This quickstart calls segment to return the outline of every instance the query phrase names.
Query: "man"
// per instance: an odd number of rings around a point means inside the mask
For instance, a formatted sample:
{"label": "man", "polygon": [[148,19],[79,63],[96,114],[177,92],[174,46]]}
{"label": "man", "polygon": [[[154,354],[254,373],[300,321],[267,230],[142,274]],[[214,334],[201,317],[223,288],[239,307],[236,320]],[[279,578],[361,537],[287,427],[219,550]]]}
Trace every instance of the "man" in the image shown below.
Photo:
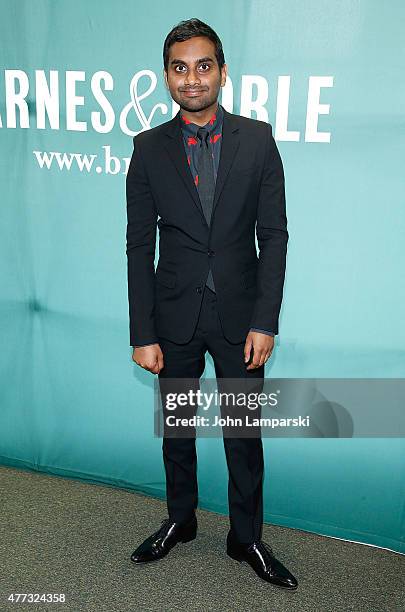
{"label": "man", "polygon": [[[177,24],[166,38],[163,51],[165,84],[180,110],[173,119],[137,135],[127,177],[127,239],[130,339],[135,363],[158,376],[161,384],[168,379],[199,379],[204,371],[206,350],[212,355],[217,379],[264,379],[264,365],[272,353],[282,298],[288,237],[286,216],[283,167],[269,124],[228,113],[218,102],[219,89],[225,85],[227,72],[221,41],[210,27],[196,18]],[[297,589],[297,580],[275,557],[270,547],[261,540],[263,512],[263,453],[261,437],[223,437],[229,476],[229,505],[230,529],[227,538],[227,554],[238,561],[247,561],[263,580],[288,589]],[[169,518],[135,550],[131,557],[135,564],[162,559],[177,542],[186,542],[196,538],[197,524],[195,512],[198,503],[195,438],[172,437],[164,435],[162,444]],[[154,271],[156,225],[160,232],[158,266]],[[255,244],[255,223],[260,252],[258,259]]]}

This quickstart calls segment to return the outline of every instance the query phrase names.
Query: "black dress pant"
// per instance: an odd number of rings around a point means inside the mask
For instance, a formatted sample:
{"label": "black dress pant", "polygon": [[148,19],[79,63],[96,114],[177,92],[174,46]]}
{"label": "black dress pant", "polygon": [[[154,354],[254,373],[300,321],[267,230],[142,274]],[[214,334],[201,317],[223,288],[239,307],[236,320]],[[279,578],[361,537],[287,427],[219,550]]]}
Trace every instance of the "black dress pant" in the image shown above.
{"label": "black dress pant", "polygon": [[[221,378],[254,378],[259,385],[264,383],[264,365],[259,368],[247,370],[244,360],[244,343],[232,344],[224,337],[218,312],[216,294],[205,285],[200,313],[194,334],[191,340],[185,344],[178,344],[163,338],[158,338],[164,357],[164,366],[159,375],[160,386],[165,378],[191,378],[199,380],[205,370],[205,354],[207,350],[212,355],[219,391]],[[228,495],[230,528],[238,540],[243,543],[250,543],[261,538],[263,515],[263,481],[264,467],[262,441],[260,434],[256,437],[223,437],[228,473]],[[174,521],[187,521],[193,516],[198,503],[197,460],[195,438],[168,437],[164,435],[162,444],[163,456],[166,478],[166,493],[169,518]]]}

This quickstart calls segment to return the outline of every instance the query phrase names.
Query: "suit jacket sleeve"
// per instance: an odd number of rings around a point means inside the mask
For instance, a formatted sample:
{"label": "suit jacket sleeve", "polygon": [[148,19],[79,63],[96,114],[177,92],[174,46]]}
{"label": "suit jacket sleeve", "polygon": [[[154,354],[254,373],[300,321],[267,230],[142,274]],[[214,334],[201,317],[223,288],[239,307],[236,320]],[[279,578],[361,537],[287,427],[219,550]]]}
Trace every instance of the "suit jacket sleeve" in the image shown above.
{"label": "suit jacket sleeve", "polygon": [[273,137],[271,125],[267,123],[267,138],[266,153],[259,194],[256,230],[259,249],[259,257],[257,275],[257,296],[250,327],[271,330],[278,335],[278,322],[282,299],[285,274],[287,245],[288,238],[283,164],[277,146]]}
{"label": "suit jacket sleeve", "polygon": [[134,148],[130,162],[126,180],[127,221],[126,242],[128,289],[130,341],[131,346],[158,342],[154,326],[154,315],[155,305],[154,301],[155,279],[154,260],[155,256],[157,213],[141,154],[141,149],[139,137],[142,133],[133,138]]}
{"label": "suit jacket sleeve", "polygon": [[265,330],[257,328],[250,328],[250,331],[253,331],[261,333],[272,336],[275,336],[274,332],[273,332],[269,330]]}

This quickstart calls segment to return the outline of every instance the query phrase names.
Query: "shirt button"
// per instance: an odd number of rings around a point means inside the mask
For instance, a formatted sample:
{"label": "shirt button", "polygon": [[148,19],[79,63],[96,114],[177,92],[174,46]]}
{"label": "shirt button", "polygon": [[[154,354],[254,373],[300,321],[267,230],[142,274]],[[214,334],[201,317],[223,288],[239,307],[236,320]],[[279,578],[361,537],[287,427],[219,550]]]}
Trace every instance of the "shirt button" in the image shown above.
{"label": "shirt button", "polygon": [[213,255],[214,257],[214,251],[210,250],[207,252],[208,256],[212,257]]}

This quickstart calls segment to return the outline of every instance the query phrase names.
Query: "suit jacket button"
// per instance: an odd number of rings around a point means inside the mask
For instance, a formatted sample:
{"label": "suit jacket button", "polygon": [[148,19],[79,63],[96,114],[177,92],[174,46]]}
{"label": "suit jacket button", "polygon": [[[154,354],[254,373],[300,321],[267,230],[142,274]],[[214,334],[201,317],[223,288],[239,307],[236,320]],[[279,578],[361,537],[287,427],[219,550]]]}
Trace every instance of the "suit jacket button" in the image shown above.
{"label": "suit jacket button", "polygon": [[202,289],[201,286],[198,286],[196,289],[197,293],[201,294],[202,293]]}

